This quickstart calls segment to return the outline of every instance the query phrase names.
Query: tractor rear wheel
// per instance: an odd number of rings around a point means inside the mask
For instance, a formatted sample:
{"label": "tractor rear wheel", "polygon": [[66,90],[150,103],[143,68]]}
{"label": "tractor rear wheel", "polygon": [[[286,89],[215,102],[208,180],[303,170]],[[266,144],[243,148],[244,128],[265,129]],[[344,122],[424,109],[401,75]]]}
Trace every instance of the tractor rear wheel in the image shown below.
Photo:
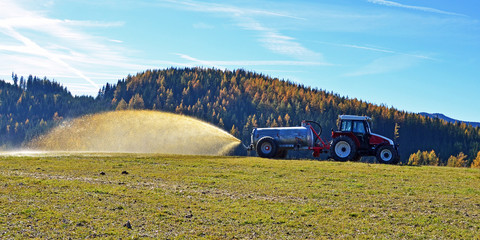
{"label": "tractor rear wheel", "polygon": [[277,153],[277,145],[273,138],[268,137],[264,137],[258,141],[256,148],[256,151],[259,156],[263,158],[274,158]]}
{"label": "tractor rear wheel", "polygon": [[356,154],[356,146],[354,142],[350,137],[345,136],[341,136],[334,139],[333,139],[330,150],[331,157],[337,161],[345,161],[352,160]]}
{"label": "tractor rear wheel", "polygon": [[390,164],[397,164],[399,161],[399,156],[396,150],[390,145],[386,145],[379,147],[377,150],[376,158],[379,163]]}

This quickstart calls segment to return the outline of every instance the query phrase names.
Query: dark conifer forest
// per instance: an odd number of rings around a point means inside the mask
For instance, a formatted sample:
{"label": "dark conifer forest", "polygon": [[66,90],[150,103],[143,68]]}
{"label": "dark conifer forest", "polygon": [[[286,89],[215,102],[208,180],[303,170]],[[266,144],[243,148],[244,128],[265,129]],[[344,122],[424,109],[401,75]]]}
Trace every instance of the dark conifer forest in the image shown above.
{"label": "dark conifer forest", "polygon": [[114,84],[105,84],[96,97],[82,96],[74,96],[65,88],[57,82],[30,76],[26,79],[13,75],[14,85],[0,80],[0,149],[18,148],[36,136],[45,132],[63,120],[98,112],[125,109],[150,109],[177,113],[192,116],[213,124],[231,133],[245,143],[249,143],[250,132],[255,127],[295,126],[305,119],[319,122],[323,128],[322,137],[330,141],[330,129],[336,129],[337,116],[342,114],[365,115],[373,118],[373,131],[386,136],[398,142],[403,163],[407,163],[410,155],[419,151],[434,151],[438,157],[441,165],[446,165],[449,157],[463,152],[467,156],[469,165],[480,150],[480,127],[473,127],[464,123],[450,123],[440,119],[427,117],[385,106],[372,104],[362,100],[347,98],[331,92],[302,85],[256,73],[240,70],[235,71],[199,68],[171,68],[163,70],[147,70],[134,76],[128,76]]}

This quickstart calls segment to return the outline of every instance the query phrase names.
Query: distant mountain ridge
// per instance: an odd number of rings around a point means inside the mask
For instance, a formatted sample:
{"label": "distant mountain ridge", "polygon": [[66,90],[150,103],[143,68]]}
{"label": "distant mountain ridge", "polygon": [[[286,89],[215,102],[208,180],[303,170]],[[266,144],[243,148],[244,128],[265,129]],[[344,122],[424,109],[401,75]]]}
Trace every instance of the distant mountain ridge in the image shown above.
{"label": "distant mountain ridge", "polygon": [[432,118],[433,119],[437,118],[440,119],[444,120],[448,122],[453,123],[457,122],[464,123],[468,125],[470,125],[474,127],[478,127],[480,126],[480,122],[471,122],[463,121],[451,118],[440,113],[432,113],[420,112],[419,114],[423,116]]}

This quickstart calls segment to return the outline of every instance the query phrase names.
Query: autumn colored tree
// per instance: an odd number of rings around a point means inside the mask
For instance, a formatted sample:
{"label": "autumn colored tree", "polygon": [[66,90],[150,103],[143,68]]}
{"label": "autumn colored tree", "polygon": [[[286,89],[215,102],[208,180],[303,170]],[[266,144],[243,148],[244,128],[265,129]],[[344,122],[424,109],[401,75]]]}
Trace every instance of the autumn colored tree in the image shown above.
{"label": "autumn colored tree", "polygon": [[410,155],[409,159],[407,164],[412,166],[425,165],[438,166],[439,162],[439,159],[434,150],[429,151],[431,152],[425,151],[420,151],[420,150]]}
{"label": "autumn colored tree", "polygon": [[236,125],[232,125],[232,127],[230,131],[230,134],[233,136],[238,137],[239,133],[238,129],[234,126]]}
{"label": "autumn colored tree", "polygon": [[143,109],[145,108],[144,101],[141,95],[137,93],[131,98],[128,105],[128,109]]}
{"label": "autumn colored tree", "polygon": [[116,108],[117,111],[121,110],[125,110],[129,107],[128,106],[125,100],[122,98],[118,104]]}
{"label": "autumn colored tree", "polygon": [[480,168],[480,150],[477,154],[476,158],[474,159],[471,165],[472,168]]}
{"label": "autumn colored tree", "polygon": [[400,126],[398,123],[395,123],[394,132],[394,139],[396,142],[399,138],[399,134]]}
{"label": "autumn colored tree", "polygon": [[467,161],[467,155],[466,155],[462,152],[461,152],[456,156],[450,156],[448,160],[447,165],[449,167],[466,167]]}
{"label": "autumn colored tree", "polygon": [[434,150],[431,150],[428,154],[428,158],[427,156],[428,161],[428,165],[434,166],[438,166],[440,162],[439,158],[436,154]]}

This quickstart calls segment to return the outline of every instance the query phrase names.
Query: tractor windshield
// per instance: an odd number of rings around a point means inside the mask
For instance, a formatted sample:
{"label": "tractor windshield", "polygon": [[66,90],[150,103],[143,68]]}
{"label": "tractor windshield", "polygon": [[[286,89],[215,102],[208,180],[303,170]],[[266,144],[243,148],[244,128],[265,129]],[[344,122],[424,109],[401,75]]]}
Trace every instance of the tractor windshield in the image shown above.
{"label": "tractor windshield", "polygon": [[348,132],[352,131],[352,121],[347,120],[343,120],[345,121],[342,121],[341,125],[341,129],[339,129],[343,132]]}
{"label": "tractor windshield", "polygon": [[365,134],[366,132],[365,126],[363,121],[354,121],[353,124],[353,132],[358,133]]}

